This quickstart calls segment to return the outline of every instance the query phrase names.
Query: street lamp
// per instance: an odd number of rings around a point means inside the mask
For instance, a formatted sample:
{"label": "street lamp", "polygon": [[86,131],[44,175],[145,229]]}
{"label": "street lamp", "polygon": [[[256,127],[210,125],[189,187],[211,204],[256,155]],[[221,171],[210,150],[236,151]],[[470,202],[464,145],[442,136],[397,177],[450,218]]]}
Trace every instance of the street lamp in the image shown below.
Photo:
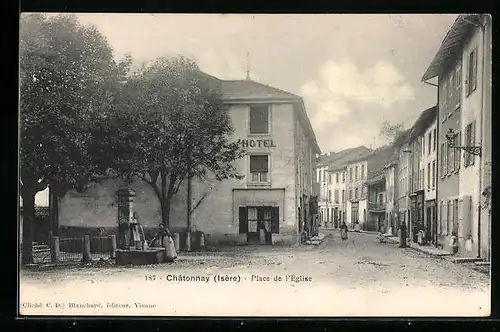
{"label": "street lamp", "polygon": [[481,146],[456,146],[454,140],[455,136],[456,136],[453,130],[453,129],[450,128],[446,134],[447,144],[449,148],[456,149],[461,149],[465,151],[474,155],[481,156],[482,149]]}

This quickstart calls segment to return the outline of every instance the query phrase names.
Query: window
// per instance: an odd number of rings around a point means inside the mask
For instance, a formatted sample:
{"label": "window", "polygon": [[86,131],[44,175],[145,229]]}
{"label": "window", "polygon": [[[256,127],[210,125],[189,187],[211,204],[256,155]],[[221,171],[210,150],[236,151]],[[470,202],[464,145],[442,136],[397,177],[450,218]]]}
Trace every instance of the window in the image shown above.
{"label": "window", "polygon": [[446,149],[447,145],[444,143],[441,144],[440,154],[440,158],[441,166],[440,164],[441,172],[441,177],[444,177],[446,174],[446,164],[447,166],[446,157]]}
{"label": "window", "polygon": [[435,188],[436,180],[436,162],[435,159],[432,163],[432,174],[431,176],[432,186],[433,190]]}
{"label": "window", "polygon": [[332,184],[332,175],[329,171],[328,176],[328,183],[331,184]]}
{"label": "window", "polygon": [[342,194],[341,198],[342,200],[340,201],[344,202],[345,200],[345,190],[342,190]]}
{"label": "window", "polygon": [[330,190],[328,190],[328,202],[332,202],[332,191]]}
{"label": "window", "polygon": [[349,200],[353,200],[354,199],[353,196],[353,191],[351,188],[349,191]]}
{"label": "window", "polygon": [[[460,169],[461,157],[461,149],[454,149],[454,170],[458,170]],[[456,134],[454,138],[454,142],[455,146],[460,146],[461,142],[461,134],[460,132]]]}
{"label": "window", "polygon": [[432,142],[434,143],[433,146],[433,150],[435,151],[437,147],[437,129],[434,129],[433,132],[434,141]]}
{"label": "window", "polygon": [[425,154],[425,135],[423,135],[421,139],[421,150],[420,148],[421,152],[420,150],[422,156],[426,155]]}
{"label": "window", "polygon": [[452,101],[454,89],[454,72],[451,72],[449,77],[448,80],[448,100],[451,101]]}
{"label": "window", "polygon": [[476,90],[477,84],[477,50],[475,47],[470,53],[468,57],[468,62],[467,75],[466,84],[467,90],[466,88],[467,96],[468,96],[473,92]]}
{"label": "window", "polygon": [[358,188],[355,188],[355,194],[354,199],[356,199],[357,201],[359,193]]}
{"label": "window", "polygon": [[430,190],[431,186],[431,165],[429,162],[427,165],[427,189]]}
{"label": "window", "polygon": [[365,165],[362,165],[361,168],[361,179],[364,179],[365,177]]}
{"label": "window", "polygon": [[359,166],[356,166],[355,169],[355,180],[358,180],[359,178]]}
{"label": "window", "polygon": [[257,232],[258,227],[258,213],[257,208],[253,207],[249,208],[248,209],[248,232]]}
{"label": "window", "polygon": [[349,168],[349,178],[351,182],[353,179],[352,168]]}
{"label": "window", "polygon": [[443,108],[442,106],[443,113],[442,111],[443,119],[441,120],[445,121],[447,117],[448,113],[447,114],[447,109],[446,105],[448,100],[447,95],[448,97],[448,81],[446,80],[444,81],[443,90],[443,98],[440,98],[443,100],[444,106]]}
{"label": "window", "polygon": [[321,181],[321,170],[319,170],[318,173],[318,177],[317,180],[319,184]]}
{"label": "window", "polygon": [[433,131],[429,132],[428,139],[428,154],[432,153],[431,152],[432,146],[432,132]]}
{"label": "window", "polygon": [[269,106],[267,105],[250,106],[250,134],[269,134]]}
{"label": "window", "polygon": [[339,201],[339,191],[337,188],[334,193],[334,195],[335,203],[337,203],[338,205]]}
{"label": "window", "polygon": [[337,171],[336,176],[336,182],[338,185],[339,181],[339,174]]}
{"label": "window", "polygon": [[454,160],[454,148],[448,148],[447,146],[447,170],[446,174],[450,174],[453,172]]}
{"label": "window", "polygon": [[457,108],[460,107],[461,92],[462,74],[462,70],[461,63],[459,63],[456,68],[455,71],[455,90],[457,95],[456,99],[457,103]]}
{"label": "window", "polygon": [[[465,140],[464,144],[465,146],[469,146],[471,147],[475,145],[475,121],[473,121],[466,126],[465,131]],[[474,165],[475,160],[475,156],[468,152],[465,152],[464,163],[466,168],[467,167],[473,165]]]}
{"label": "window", "polygon": [[342,174],[342,182],[345,183],[346,175],[345,171],[343,171]]}
{"label": "window", "polygon": [[250,170],[252,178],[252,182],[268,182],[268,174],[269,170],[268,159],[268,155],[250,155]]}

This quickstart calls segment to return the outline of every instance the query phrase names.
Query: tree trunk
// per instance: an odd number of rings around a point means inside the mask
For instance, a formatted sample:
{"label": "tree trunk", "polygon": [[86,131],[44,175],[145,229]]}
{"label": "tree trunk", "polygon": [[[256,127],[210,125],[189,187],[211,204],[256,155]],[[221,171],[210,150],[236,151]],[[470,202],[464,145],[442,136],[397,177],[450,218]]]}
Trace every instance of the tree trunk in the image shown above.
{"label": "tree trunk", "polygon": [[59,228],[58,217],[58,200],[59,196],[57,190],[54,185],[49,188],[49,198],[50,196],[49,205],[50,212],[51,228],[51,232],[52,236],[58,236],[59,232],[58,233]]}
{"label": "tree trunk", "polygon": [[33,239],[34,235],[33,233],[35,206],[35,198],[36,192],[28,192],[22,195],[23,203],[23,223],[22,256],[22,264],[24,265],[33,263]]}
{"label": "tree trunk", "polygon": [[170,208],[170,200],[165,198],[163,202],[161,203],[163,207],[162,212],[162,223],[164,224],[165,228],[170,230],[169,224]]}

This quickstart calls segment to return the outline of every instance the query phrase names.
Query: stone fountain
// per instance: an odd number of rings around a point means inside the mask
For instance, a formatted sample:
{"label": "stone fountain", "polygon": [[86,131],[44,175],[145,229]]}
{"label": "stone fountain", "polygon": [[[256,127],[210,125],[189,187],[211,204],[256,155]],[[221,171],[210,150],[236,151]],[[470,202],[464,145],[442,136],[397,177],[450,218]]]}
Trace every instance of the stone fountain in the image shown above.
{"label": "stone fountain", "polygon": [[134,216],[133,203],[135,195],[134,191],[128,188],[123,188],[116,191],[118,199],[118,237],[116,255],[116,265],[144,265],[161,263],[166,261],[166,252],[165,248],[148,248],[142,227],[138,221]]}

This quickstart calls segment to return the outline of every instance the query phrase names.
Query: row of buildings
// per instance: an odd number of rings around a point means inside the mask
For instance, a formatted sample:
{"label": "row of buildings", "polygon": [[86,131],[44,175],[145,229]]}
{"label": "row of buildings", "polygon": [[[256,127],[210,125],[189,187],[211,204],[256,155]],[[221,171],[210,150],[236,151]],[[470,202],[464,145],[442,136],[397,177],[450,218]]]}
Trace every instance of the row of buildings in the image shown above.
{"label": "row of buildings", "polygon": [[406,224],[410,239],[417,242],[419,233],[423,234],[424,241],[450,250],[452,235],[458,239],[458,251],[463,255],[490,259],[491,195],[491,17],[487,15],[459,15],[444,39],[440,48],[423,76],[422,81],[436,88],[438,104],[423,111],[411,128],[399,134],[391,145],[374,150],[361,147],[321,156],[316,173],[320,188],[319,206],[321,222],[335,226],[344,221],[353,227],[357,223],[366,230],[376,230],[395,234],[402,223]]}
{"label": "row of buildings", "polygon": [[337,228],[343,222],[354,228],[357,223],[361,229],[370,230],[381,230],[386,219],[390,218],[389,214],[386,215],[386,203],[393,201],[387,196],[385,190],[386,186],[385,181],[390,181],[395,177],[385,176],[385,168],[387,161],[394,155],[394,147],[386,146],[373,150],[363,146],[351,148],[335,153],[320,155],[316,174],[320,189],[319,210],[320,221],[323,225]]}

